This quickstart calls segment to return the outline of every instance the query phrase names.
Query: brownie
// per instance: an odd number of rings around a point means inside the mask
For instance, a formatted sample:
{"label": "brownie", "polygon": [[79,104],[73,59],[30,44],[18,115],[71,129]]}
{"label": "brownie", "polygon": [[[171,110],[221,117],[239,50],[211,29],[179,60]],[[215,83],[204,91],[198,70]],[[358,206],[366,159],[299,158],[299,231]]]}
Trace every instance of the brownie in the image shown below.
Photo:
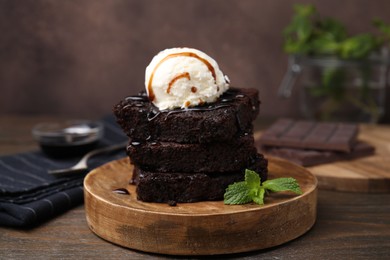
{"label": "brownie", "polygon": [[254,140],[253,135],[246,135],[224,142],[186,144],[170,142],[143,142],[145,143],[131,141],[127,148],[127,153],[132,163],[139,166],[143,169],[158,172],[204,172],[208,173],[215,172],[229,172],[241,170],[247,166],[251,159],[257,154],[257,150],[254,144]]}
{"label": "brownie", "polygon": [[[199,201],[222,200],[226,189],[232,183],[244,180],[244,176],[245,168],[239,171],[227,173],[226,172],[220,173],[165,173],[146,171],[135,166],[133,175],[134,181],[133,183],[137,185],[137,198],[142,201],[149,202],[168,202],[172,201],[177,202],[194,202]],[[258,154],[247,168],[256,171],[260,176],[262,181],[267,180],[267,161],[262,155]]]}
{"label": "brownie", "polygon": [[253,130],[252,122],[258,114],[260,102],[258,98],[258,91],[255,89],[245,89],[231,88],[222,95],[215,103],[184,109],[160,110],[151,103],[144,92],[136,96],[127,97],[112,108],[119,124],[130,139],[140,142],[147,141],[158,141],[182,143],[205,143],[228,140],[244,134],[252,134]]}
{"label": "brownie", "polygon": [[145,92],[135,96],[128,97],[117,104],[113,110],[118,123],[129,138],[129,144],[126,150],[131,162],[134,166],[132,182],[137,185],[137,199],[147,202],[192,202],[210,200],[222,200],[226,189],[229,184],[243,180],[245,169],[251,169],[259,173],[263,181],[267,179],[267,161],[262,155],[258,154],[254,143],[252,122],[258,116],[260,103],[257,89],[240,89],[232,88],[227,91],[214,103],[184,109],[160,110],[150,102]]}

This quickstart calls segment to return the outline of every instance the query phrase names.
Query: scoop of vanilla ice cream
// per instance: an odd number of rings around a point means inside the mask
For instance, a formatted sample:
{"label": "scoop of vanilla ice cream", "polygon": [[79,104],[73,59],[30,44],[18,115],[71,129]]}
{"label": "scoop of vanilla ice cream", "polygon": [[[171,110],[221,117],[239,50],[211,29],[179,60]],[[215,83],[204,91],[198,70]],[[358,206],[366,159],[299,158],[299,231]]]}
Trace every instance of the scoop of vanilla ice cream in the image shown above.
{"label": "scoop of vanilla ice cream", "polygon": [[202,104],[215,102],[219,96],[229,88],[229,79],[223,74],[215,60],[210,57],[206,54],[198,50],[191,48],[170,48],[162,51],[156,55],[146,69],[145,78],[145,85],[149,98],[160,110],[178,108],[178,107],[185,108]]}

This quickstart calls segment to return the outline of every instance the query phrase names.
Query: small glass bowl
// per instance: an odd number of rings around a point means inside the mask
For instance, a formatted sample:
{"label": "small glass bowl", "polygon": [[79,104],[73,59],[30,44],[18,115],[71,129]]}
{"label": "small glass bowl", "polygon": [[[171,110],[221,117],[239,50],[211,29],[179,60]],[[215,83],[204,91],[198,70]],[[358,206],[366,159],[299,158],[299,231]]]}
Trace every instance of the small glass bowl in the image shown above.
{"label": "small glass bowl", "polygon": [[34,139],[38,141],[42,150],[47,154],[54,157],[72,157],[84,154],[92,149],[96,146],[103,135],[104,128],[102,123],[97,121],[79,120],[68,120],[70,121],[51,122],[41,123],[33,127],[32,132]]}

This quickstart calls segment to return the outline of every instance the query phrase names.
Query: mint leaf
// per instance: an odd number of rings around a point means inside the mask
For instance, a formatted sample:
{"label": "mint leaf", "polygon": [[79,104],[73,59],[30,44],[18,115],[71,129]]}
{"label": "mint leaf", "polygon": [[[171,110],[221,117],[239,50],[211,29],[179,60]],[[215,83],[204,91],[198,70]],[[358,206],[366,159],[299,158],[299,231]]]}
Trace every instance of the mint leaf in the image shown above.
{"label": "mint leaf", "polygon": [[288,177],[290,178],[280,178],[266,181],[262,184],[264,188],[273,192],[285,191],[289,191],[293,192],[297,194],[302,194],[302,192],[298,183],[294,178]]}
{"label": "mint leaf", "polygon": [[253,197],[257,195],[259,191],[261,182],[259,175],[254,171],[246,169],[245,172],[245,182],[248,187],[249,191],[249,196]]}
{"label": "mint leaf", "polygon": [[257,195],[253,197],[253,201],[258,204],[263,205],[264,203],[264,197],[265,191],[264,187],[261,186],[259,190]]}
{"label": "mint leaf", "polygon": [[224,203],[227,204],[243,204],[248,203],[252,201],[252,197],[250,196],[249,195],[250,188],[248,186],[245,181],[241,182],[234,183],[228,186],[224,195]]}
{"label": "mint leaf", "polygon": [[254,171],[246,169],[245,174],[245,181],[249,190],[248,189],[248,194],[251,199],[252,200],[256,203],[259,204],[264,204],[263,199],[264,201],[264,196],[265,190],[261,185],[261,180],[259,175]]}
{"label": "mint leaf", "polygon": [[274,192],[283,191],[290,191],[294,192],[298,194],[302,194],[302,192],[297,181],[293,178],[280,178],[266,181],[262,183],[259,175],[254,171],[246,169],[245,174],[245,181],[237,182],[232,184],[228,186],[224,195],[224,203],[229,205],[236,204],[245,204],[253,201],[254,202],[261,205],[264,204],[264,197],[267,190]]}
{"label": "mint leaf", "polygon": [[260,185],[260,180],[261,182],[259,175],[254,171],[247,169],[245,171],[245,182],[246,182],[248,186],[253,187]]}

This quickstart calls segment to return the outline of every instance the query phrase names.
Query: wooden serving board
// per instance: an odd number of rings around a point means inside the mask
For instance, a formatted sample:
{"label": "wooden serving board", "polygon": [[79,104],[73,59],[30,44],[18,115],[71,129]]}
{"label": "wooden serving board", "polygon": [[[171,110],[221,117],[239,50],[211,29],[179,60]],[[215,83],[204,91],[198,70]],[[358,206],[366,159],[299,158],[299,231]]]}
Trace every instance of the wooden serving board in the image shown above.
{"label": "wooden serving board", "polygon": [[[353,160],[335,162],[309,167],[307,168],[318,178],[318,188],[323,189],[352,192],[365,192],[369,193],[380,192],[390,192],[390,127],[377,125],[360,125],[360,130],[358,139],[365,141],[370,144],[375,146],[376,150],[374,155],[368,156]],[[260,137],[262,133],[258,132],[255,136],[256,139]]]}
{"label": "wooden serving board", "polygon": [[374,155],[350,161],[343,161],[311,167],[308,168],[317,178],[319,182],[319,188],[329,189],[341,191],[360,192],[390,192],[390,127],[386,126],[370,125],[361,125],[358,139],[365,141],[370,144],[375,146],[376,150]]}
{"label": "wooden serving board", "polygon": [[[316,220],[317,186],[317,180],[310,172],[303,168],[286,161],[278,159],[269,159],[269,179],[292,176],[297,179],[304,194],[298,196],[289,192],[273,193],[266,197],[264,205],[251,204],[241,205],[226,205],[221,201],[189,203],[178,203],[176,207],[158,203],[147,203],[136,200],[135,186],[127,184],[131,178],[132,168],[127,157],[104,165],[94,170],[86,176],[84,184],[86,219],[90,229],[99,236],[113,243],[126,247],[147,252],[177,255],[207,255],[237,253],[267,248],[283,244],[302,235],[312,227]],[[119,188],[125,188],[129,191],[130,195],[119,194],[112,191]]]}

